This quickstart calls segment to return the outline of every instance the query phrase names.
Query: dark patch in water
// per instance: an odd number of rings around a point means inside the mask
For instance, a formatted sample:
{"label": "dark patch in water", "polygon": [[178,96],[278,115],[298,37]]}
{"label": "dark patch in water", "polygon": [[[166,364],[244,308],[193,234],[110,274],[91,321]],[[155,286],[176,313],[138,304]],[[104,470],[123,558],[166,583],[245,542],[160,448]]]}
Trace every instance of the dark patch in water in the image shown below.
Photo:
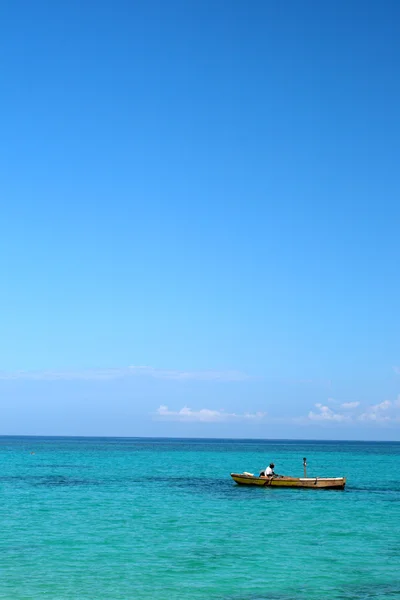
{"label": "dark patch in water", "polygon": [[385,502],[400,502],[400,487],[397,482],[393,486],[387,487],[383,487],[378,489],[374,489],[366,487],[347,487],[347,491],[357,493],[363,494],[368,493],[369,496],[374,496],[374,499],[380,499]]}
{"label": "dark patch in water", "polygon": [[80,465],[60,464],[34,464],[29,467],[31,468],[63,468],[74,469],[78,469],[82,468],[83,469],[92,468],[92,466],[84,465]]}
{"label": "dark patch in water", "polygon": [[143,484],[145,481],[147,485],[153,485],[157,487],[166,487],[174,488],[181,491],[187,491],[191,493],[212,495],[216,496],[221,495],[225,498],[232,496],[232,491],[238,488],[230,479],[226,478],[188,477],[183,476],[183,477],[154,478],[144,477],[132,479],[132,483],[138,483]]}
{"label": "dark patch in water", "polygon": [[[372,581],[369,585],[357,586],[352,587],[347,585],[345,589],[340,585],[336,590],[332,589],[328,592],[321,591],[321,598],[330,598],[333,600],[380,600],[384,599],[393,600],[400,598],[400,582],[395,584],[380,584]],[[310,592],[303,588],[301,591],[288,593],[272,592],[245,594],[236,594],[222,597],[221,600],[308,600]]]}
{"label": "dark patch in water", "polygon": [[15,545],[3,547],[0,546],[0,554],[7,555],[20,555],[25,553],[29,553],[36,552],[42,547],[37,544],[33,545]]}
{"label": "dark patch in water", "polygon": [[368,586],[338,590],[339,593],[337,597],[338,600],[374,600],[386,598],[391,599],[400,598],[400,583],[394,584],[380,584],[375,582]]}
{"label": "dark patch in water", "polygon": [[288,495],[296,495],[299,500],[303,497],[304,500],[311,494],[320,493],[325,497],[330,494],[343,494],[343,490],[318,490],[318,491],[306,489],[279,489],[268,487],[239,486],[228,476],[216,478],[204,477],[197,477],[183,476],[177,477],[139,476],[141,477],[123,478],[127,484],[138,485],[149,487],[163,488],[167,487],[192,494],[212,496],[217,499],[234,500],[242,499],[248,501],[252,498],[255,502],[266,496],[283,497],[287,498]]}
{"label": "dark patch in water", "polygon": [[237,595],[224,596],[222,600],[298,600],[301,598],[306,598],[303,596],[297,596],[289,595],[285,593],[275,592],[271,592],[263,594],[255,593],[244,595],[241,594]]}
{"label": "dark patch in water", "polygon": [[91,480],[73,478],[67,477],[60,475],[53,475],[55,476],[40,477],[29,483],[34,486],[38,487],[42,486],[47,487],[71,487],[93,485],[98,485],[99,482]]}
{"label": "dark patch in water", "polygon": [[6,476],[0,477],[0,483],[16,483],[27,484],[36,487],[68,487],[101,485],[101,482],[94,480],[66,477],[62,475],[44,476],[34,476],[30,475],[28,476]]}

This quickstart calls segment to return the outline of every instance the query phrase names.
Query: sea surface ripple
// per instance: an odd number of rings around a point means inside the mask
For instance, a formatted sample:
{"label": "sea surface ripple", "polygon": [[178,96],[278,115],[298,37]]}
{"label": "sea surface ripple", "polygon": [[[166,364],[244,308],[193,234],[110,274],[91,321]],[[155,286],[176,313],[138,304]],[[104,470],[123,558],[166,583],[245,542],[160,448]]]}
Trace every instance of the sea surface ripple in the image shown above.
{"label": "sea surface ripple", "polygon": [[[400,600],[400,443],[232,440],[53,438],[0,437],[0,598],[10,600],[64,599],[97,600],[138,599],[167,600],[346,600]],[[345,491],[248,488],[235,485],[228,474],[233,471],[257,472],[273,459],[278,473],[302,476],[302,456],[307,456],[309,476],[346,476],[349,482]]]}

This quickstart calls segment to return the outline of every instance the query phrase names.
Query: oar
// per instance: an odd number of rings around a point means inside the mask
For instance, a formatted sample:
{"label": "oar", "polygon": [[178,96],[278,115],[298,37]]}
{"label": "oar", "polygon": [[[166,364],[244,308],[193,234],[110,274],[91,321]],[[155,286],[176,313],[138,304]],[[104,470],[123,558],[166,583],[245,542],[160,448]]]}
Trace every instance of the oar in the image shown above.
{"label": "oar", "polygon": [[274,479],[274,475],[273,475],[267,479],[264,485],[264,486],[271,485],[272,479]]}

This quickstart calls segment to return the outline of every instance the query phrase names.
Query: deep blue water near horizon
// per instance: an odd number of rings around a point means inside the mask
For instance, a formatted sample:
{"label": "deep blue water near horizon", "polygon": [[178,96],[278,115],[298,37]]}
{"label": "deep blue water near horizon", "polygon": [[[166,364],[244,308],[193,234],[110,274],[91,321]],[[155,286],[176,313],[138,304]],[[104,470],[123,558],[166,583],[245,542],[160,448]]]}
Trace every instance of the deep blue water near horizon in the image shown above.
{"label": "deep blue water near horizon", "polygon": [[[65,599],[243,600],[333,600],[400,599],[400,442],[340,442],[277,440],[217,440],[213,439],[0,437],[0,598],[12,600]],[[257,472],[273,460],[279,473],[302,476],[302,456],[307,456],[309,476],[347,476],[347,490],[294,490],[242,487],[235,485],[228,474],[233,471]]]}

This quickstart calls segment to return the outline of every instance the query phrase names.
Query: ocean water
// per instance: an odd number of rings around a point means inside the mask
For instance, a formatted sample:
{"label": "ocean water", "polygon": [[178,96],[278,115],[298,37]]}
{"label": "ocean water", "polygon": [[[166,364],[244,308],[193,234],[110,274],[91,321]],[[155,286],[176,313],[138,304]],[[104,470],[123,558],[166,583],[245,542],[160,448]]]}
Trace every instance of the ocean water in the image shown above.
{"label": "ocean water", "polygon": [[[400,443],[379,443],[286,441],[42,438],[0,438],[0,598],[11,600],[62,599],[85,600],[150,599],[157,600],[323,600],[400,599]],[[302,456],[307,456],[309,476],[348,476],[346,491],[257,488],[236,486],[228,474],[233,471],[259,472],[273,459],[277,473],[302,476]]]}

